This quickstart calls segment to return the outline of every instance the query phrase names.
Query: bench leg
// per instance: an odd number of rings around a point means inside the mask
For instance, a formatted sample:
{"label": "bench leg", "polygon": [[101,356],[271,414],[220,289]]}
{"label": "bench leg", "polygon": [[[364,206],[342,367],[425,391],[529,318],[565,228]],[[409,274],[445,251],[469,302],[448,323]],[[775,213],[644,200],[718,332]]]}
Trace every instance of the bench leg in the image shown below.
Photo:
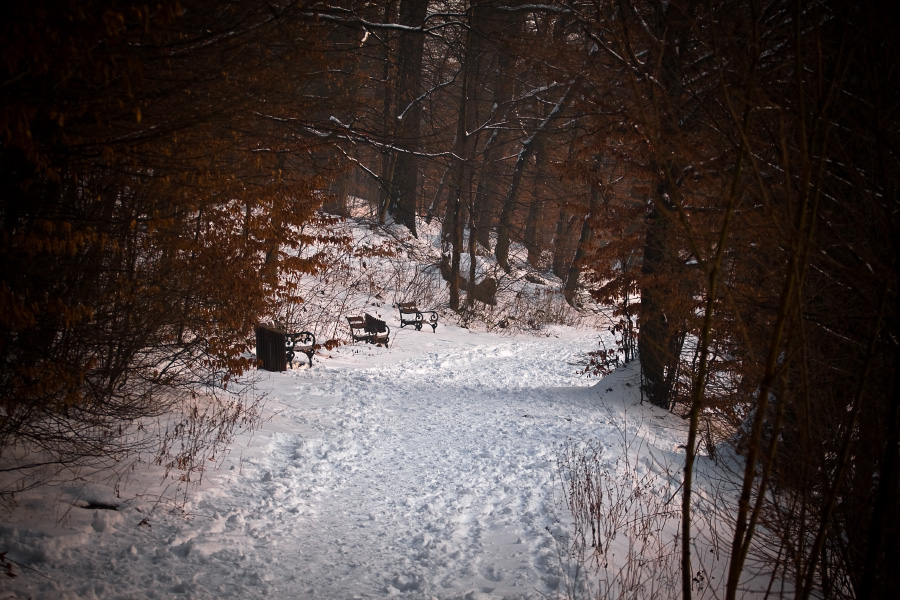
{"label": "bench leg", "polygon": [[[292,369],[293,367],[293,361],[296,355],[295,352],[289,350],[286,354],[286,367]],[[308,350],[298,349],[298,352],[302,352],[302,353],[307,355],[309,362],[309,366],[312,367],[313,363],[313,356],[316,350],[312,349]],[[298,362],[298,368],[299,366],[299,360]]]}

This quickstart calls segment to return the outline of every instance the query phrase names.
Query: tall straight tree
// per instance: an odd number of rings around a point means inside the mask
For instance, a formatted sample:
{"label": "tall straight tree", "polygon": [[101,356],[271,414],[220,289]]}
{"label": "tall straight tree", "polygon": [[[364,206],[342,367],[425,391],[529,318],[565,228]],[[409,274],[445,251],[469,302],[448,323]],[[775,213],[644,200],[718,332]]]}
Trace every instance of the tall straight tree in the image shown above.
{"label": "tall straight tree", "polygon": [[421,146],[420,141],[422,114],[421,100],[422,86],[422,64],[425,36],[422,30],[427,12],[428,0],[400,0],[399,11],[399,24],[405,27],[401,30],[398,46],[397,119],[399,123],[399,132],[394,144],[403,147],[395,151],[393,176],[390,187],[391,196],[389,210],[396,222],[407,227],[414,236],[416,235],[416,220],[419,191],[419,160],[417,154]]}
{"label": "tall straight tree", "polygon": [[679,129],[683,124],[684,73],[681,62],[687,53],[686,45],[690,43],[690,20],[689,7],[681,2],[665,7],[658,7],[651,21],[654,28],[653,61],[658,67],[659,86],[654,91],[653,115],[656,153],[653,159],[657,175],[654,198],[649,212],[642,266],[643,274],[641,290],[639,351],[641,355],[643,387],[651,403],[668,409],[674,401],[673,393],[684,337],[688,304],[673,301],[684,294],[681,274],[683,261],[675,232],[676,208],[685,166],[678,161],[681,156],[672,147],[680,137]]}
{"label": "tall straight tree", "polygon": [[454,310],[460,309],[461,255],[464,250],[463,235],[472,189],[473,163],[478,137],[478,125],[479,75],[484,59],[484,45],[477,31],[484,3],[474,0],[468,9],[467,29],[463,37],[465,41],[460,55],[462,78],[456,122],[456,136],[453,151],[453,165],[445,228],[449,235],[450,247],[450,307]]}
{"label": "tall straight tree", "polygon": [[482,21],[484,30],[482,35],[486,42],[491,44],[490,61],[483,79],[490,94],[491,122],[486,140],[481,150],[481,160],[477,175],[477,186],[473,202],[475,235],[478,242],[484,248],[490,248],[490,233],[496,229],[496,218],[503,192],[503,180],[506,176],[503,163],[510,144],[515,140],[516,132],[512,124],[515,119],[516,105],[514,98],[518,76],[523,69],[516,66],[521,63],[520,49],[524,39],[524,29],[527,13],[523,11],[500,9],[520,6],[525,0],[514,0],[506,6],[491,4],[485,7],[486,14]]}
{"label": "tall straight tree", "polygon": [[[396,157],[389,147],[397,129],[396,117],[397,93],[395,47],[396,43],[394,30],[389,29],[377,31],[375,37],[379,42],[382,78],[377,93],[381,94],[382,107],[380,128],[382,137],[382,145],[388,147],[380,151],[381,163],[378,192],[378,222],[384,224],[392,201],[391,184]],[[381,18],[383,23],[393,23],[396,16],[396,0],[388,0],[384,2]]]}

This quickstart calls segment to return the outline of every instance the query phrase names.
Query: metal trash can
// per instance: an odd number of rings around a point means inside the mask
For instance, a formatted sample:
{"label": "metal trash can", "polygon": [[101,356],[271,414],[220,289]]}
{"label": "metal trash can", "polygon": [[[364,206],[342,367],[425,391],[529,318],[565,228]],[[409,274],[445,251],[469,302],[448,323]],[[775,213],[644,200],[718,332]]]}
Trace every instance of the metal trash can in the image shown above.
{"label": "metal trash can", "polygon": [[256,328],[256,351],[259,367],[265,370],[278,372],[285,371],[287,366],[286,357],[286,332],[270,325],[258,325]]}

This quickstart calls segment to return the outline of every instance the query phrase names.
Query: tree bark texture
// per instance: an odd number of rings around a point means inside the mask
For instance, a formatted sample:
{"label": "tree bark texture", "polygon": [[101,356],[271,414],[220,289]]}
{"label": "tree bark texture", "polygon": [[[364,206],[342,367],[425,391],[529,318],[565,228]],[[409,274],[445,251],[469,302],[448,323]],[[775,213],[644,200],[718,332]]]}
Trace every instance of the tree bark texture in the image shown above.
{"label": "tree bark texture", "polygon": [[[421,92],[422,64],[425,36],[423,32],[403,29],[399,39],[397,109],[399,124],[399,131],[394,143],[404,147],[396,151],[390,189],[391,197],[389,211],[397,223],[406,226],[413,236],[417,236],[416,227],[417,203],[419,192],[419,158],[415,153],[420,150],[422,110],[419,100]],[[427,0],[400,0],[399,11],[400,25],[419,28],[424,24],[428,4]]]}

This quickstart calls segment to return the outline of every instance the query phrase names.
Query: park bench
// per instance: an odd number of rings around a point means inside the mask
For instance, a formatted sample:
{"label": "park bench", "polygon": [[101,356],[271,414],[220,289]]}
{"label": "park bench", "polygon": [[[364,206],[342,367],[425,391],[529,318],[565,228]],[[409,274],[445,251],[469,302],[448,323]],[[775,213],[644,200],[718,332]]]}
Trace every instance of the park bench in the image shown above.
{"label": "park bench", "polygon": [[423,324],[431,325],[434,334],[438,323],[438,316],[436,311],[420,311],[414,302],[399,302],[398,306],[400,317],[401,328],[407,325],[413,325],[417,331],[422,329]]}
{"label": "park bench", "polygon": [[348,316],[347,318],[350,329],[352,340],[387,346],[389,341],[390,329],[388,325],[382,320],[365,313],[364,317],[356,316]]}
{"label": "park bench", "polygon": [[295,355],[299,353],[306,354],[308,358],[310,367],[312,367],[313,360],[313,356],[315,352],[316,338],[312,332],[304,331],[295,333],[285,333],[286,364],[292,368],[292,363]]}

